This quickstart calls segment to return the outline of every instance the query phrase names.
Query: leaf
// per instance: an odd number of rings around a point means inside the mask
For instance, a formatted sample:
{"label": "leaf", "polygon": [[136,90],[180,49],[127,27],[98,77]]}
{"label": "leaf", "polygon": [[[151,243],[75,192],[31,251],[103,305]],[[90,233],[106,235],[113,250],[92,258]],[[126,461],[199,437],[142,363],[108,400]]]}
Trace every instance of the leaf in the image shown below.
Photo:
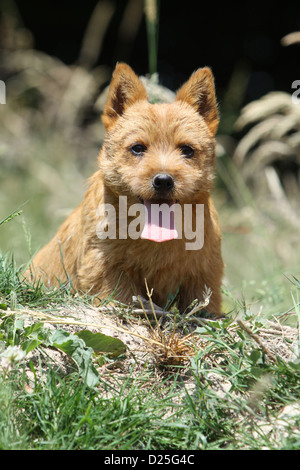
{"label": "leaf", "polygon": [[257,379],[261,378],[264,374],[265,376],[265,370],[256,366],[252,366],[250,370],[250,373]]}
{"label": "leaf", "polygon": [[44,328],[44,324],[42,322],[38,322],[28,327],[24,328],[23,336],[28,339],[22,343],[22,348],[27,354],[40,345],[47,342],[48,338],[51,333],[49,329]]}
{"label": "leaf", "polygon": [[200,335],[205,335],[209,334],[208,330],[207,328],[203,326],[204,327],[197,327],[195,331],[195,333],[198,333]]}
{"label": "leaf", "polygon": [[296,371],[300,371],[300,364],[296,359],[294,362],[290,362],[292,361],[288,362],[288,364],[289,366]]}
{"label": "leaf", "polygon": [[42,322],[38,322],[28,327],[24,328],[24,336],[27,337],[39,339],[43,339],[44,340],[48,335],[49,337],[49,330],[47,330],[44,328],[44,324]]}
{"label": "leaf", "polygon": [[261,357],[261,351],[257,349],[253,349],[251,352],[250,357],[251,362],[254,364],[256,364]]}
{"label": "leaf", "polygon": [[1,324],[0,328],[4,330],[6,334],[6,341],[8,345],[13,345],[11,346],[17,345],[20,343],[21,335],[24,325],[24,317],[6,317]]}
{"label": "leaf", "polygon": [[26,355],[33,350],[42,343],[36,339],[29,339],[23,343],[22,346],[22,350],[25,351]]}
{"label": "leaf", "polygon": [[126,346],[120,339],[109,336],[99,333],[93,333],[88,330],[84,330],[75,334],[85,342],[86,346],[91,347],[95,353],[109,353],[116,357],[125,352],[126,350]]}
{"label": "leaf", "polygon": [[92,363],[91,359],[93,352],[92,348],[86,346],[85,342],[76,335],[70,334],[66,331],[61,329],[58,329],[54,331],[49,340],[50,344],[54,347],[61,350],[67,354],[73,359],[77,366],[81,375],[86,381],[86,382],[89,387],[93,387],[99,382],[99,378],[98,373]]}

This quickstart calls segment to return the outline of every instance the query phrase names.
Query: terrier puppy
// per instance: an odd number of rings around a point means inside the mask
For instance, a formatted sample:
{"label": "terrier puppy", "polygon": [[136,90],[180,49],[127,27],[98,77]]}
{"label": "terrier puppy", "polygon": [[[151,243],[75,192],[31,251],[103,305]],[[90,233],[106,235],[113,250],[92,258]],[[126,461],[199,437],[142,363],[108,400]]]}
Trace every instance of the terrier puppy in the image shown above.
{"label": "terrier puppy", "polygon": [[[221,231],[216,211],[210,196],[213,185],[215,161],[215,135],[219,121],[216,102],[213,75],[209,68],[198,69],[178,91],[173,104],[150,104],[144,87],[129,65],[120,63],[116,66],[110,86],[107,102],[102,117],[106,130],[106,136],[98,158],[98,171],[89,179],[89,187],[82,202],[61,226],[52,240],[38,252],[32,263],[31,272],[35,277],[41,277],[46,285],[52,285],[58,282],[70,281],[76,291],[97,294],[102,300],[113,294],[113,298],[126,304],[131,304],[132,294],[146,296],[144,279],[153,291],[152,301],[164,308],[169,295],[178,294],[178,308],[184,310],[196,299],[202,300],[206,287],[212,292],[207,310],[217,316],[221,315],[221,298],[220,289],[223,272],[223,263],[221,253]],[[176,220],[182,223],[176,226]]]}

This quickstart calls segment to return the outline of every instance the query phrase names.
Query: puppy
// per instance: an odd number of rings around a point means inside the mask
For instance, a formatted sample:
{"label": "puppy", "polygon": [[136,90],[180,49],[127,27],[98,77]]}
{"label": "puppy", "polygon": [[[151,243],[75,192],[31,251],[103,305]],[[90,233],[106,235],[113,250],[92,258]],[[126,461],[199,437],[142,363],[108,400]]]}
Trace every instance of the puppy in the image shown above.
{"label": "puppy", "polygon": [[114,72],[102,118],[106,129],[106,136],[98,158],[98,171],[90,178],[88,189],[82,202],[64,222],[52,240],[36,254],[31,267],[31,274],[36,278],[41,277],[46,286],[66,281],[71,282],[75,290],[92,294],[104,299],[113,294],[113,298],[126,304],[131,304],[132,294],[146,296],[144,279],[153,291],[152,300],[163,308],[170,296],[177,296],[179,309],[183,311],[196,299],[201,300],[207,287],[212,290],[207,311],[218,316],[222,313],[220,288],[223,272],[223,264],[221,252],[221,231],[217,214],[210,195],[213,185],[215,169],[215,134],[219,123],[213,76],[209,68],[198,69],[178,91],[173,104],[149,104],[145,87],[127,64],[119,63]]}

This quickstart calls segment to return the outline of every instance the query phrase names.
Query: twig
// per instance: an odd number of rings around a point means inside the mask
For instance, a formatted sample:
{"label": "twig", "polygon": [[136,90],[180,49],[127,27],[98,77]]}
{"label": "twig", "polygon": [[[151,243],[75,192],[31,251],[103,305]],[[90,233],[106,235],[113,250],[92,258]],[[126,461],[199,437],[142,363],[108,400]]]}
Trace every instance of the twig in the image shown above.
{"label": "twig", "polygon": [[[32,317],[36,317],[50,324],[64,325],[87,326],[104,329],[106,328],[110,328],[122,333],[134,336],[139,338],[147,342],[153,343],[161,347],[161,343],[157,341],[134,332],[126,328],[121,328],[116,326],[112,324],[100,324],[89,322],[70,320],[56,317],[50,314],[45,313],[40,311],[37,311],[26,309],[23,310],[15,311],[4,312],[7,316],[20,315],[28,315]],[[169,350],[172,349],[167,346]]]}
{"label": "twig", "polygon": [[256,341],[265,353],[272,361],[277,362],[277,359],[271,351],[267,348],[266,347],[258,336],[251,331],[251,329],[246,326],[241,320],[237,320],[238,325],[245,331],[246,331],[249,336]]}
{"label": "twig", "polygon": [[[140,308],[135,308],[131,311],[131,315],[132,314],[139,316],[144,314],[147,317],[150,313],[150,315],[154,313],[153,312],[152,309]],[[166,311],[155,310],[155,312],[156,316],[161,317],[168,317],[166,316],[170,313]]]}
{"label": "twig", "polygon": [[282,331],[270,329],[262,329],[260,330],[264,335],[268,335],[270,336],[275,335],[283,337],[283,335]]}

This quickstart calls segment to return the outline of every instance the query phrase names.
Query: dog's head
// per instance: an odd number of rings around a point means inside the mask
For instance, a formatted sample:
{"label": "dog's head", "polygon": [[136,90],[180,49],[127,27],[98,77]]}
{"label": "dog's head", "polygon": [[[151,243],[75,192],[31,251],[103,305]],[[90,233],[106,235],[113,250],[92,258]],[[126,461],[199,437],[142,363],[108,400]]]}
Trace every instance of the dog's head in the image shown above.
{"label": "dog's head", "polygon": [[214,137],[219,122],[215,95],[213,75],[209,68],[198,69],[178,91],[173,104],[150,104],[144,86],[129,66],[125,64],[118,64],[113,75],[106,104],[102,118],[107,132],[102,151],[99,156],[99,166],[106,185],[114,194],[127,196],[131,203],[143,201],[145,205],[155,202],[161,202],[185,204],[198,202],[202,199],[201,195],[206,194],[211,190],[214,176],[215,156],[215,142]]}
{"label": "dog's head", "polygon": [[118,64],[114,72],[107,101],[102,118],[107,132],[105,141],[99,159],[99,164],[106,182],[114,192],[120,195],[132,196],[138,199],[175,200],[181,203],[197,201],[199,192],[205,192],[211,190],[214,173],[215,147],[214,136],[219,122],[215,94],[213,76],[210,68],[203,68],[196,71],[177,93],[175,102],[171,104],[149,104],[145,87],[127,64]]}

